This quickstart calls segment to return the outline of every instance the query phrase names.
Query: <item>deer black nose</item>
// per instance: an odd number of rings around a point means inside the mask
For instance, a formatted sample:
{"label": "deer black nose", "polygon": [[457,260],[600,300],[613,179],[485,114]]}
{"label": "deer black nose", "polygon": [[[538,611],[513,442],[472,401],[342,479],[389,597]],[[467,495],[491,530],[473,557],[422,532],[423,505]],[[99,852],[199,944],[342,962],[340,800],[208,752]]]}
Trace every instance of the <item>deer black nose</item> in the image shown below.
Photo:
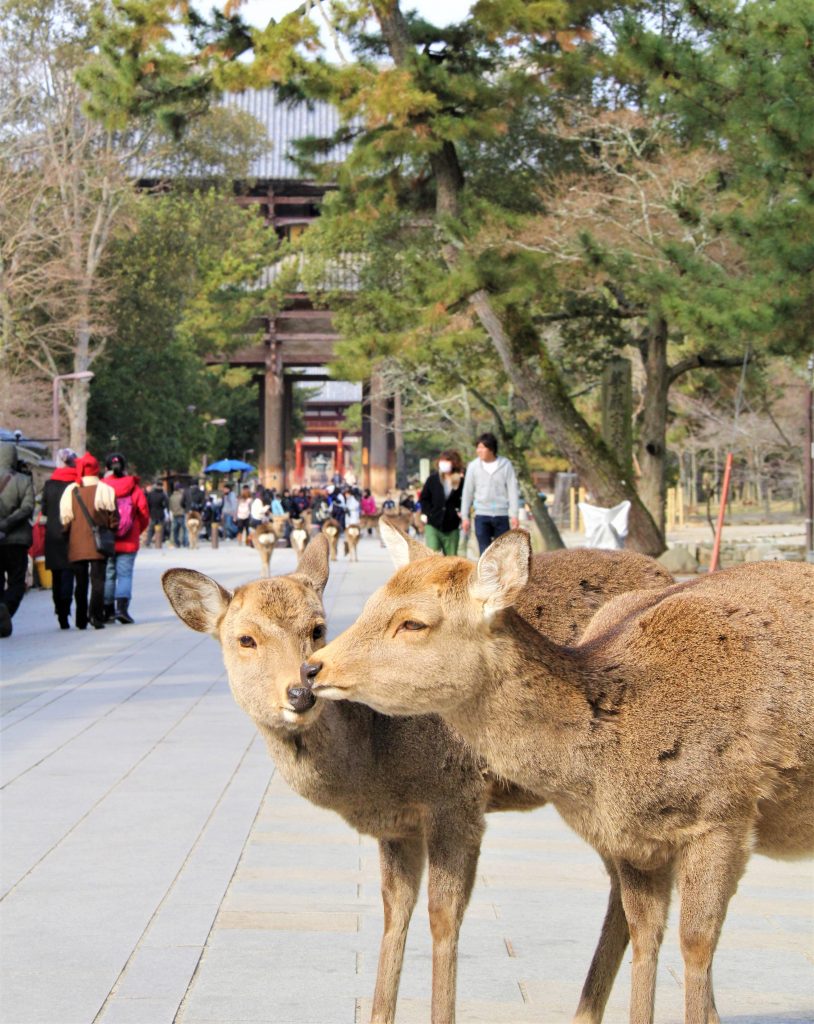
{"label": "deer black nose", "polygon": [[323,666],[323,662],[302,662],[300,669],[300,681],[302,686],[310,689],[314,679]]}
{"label": "deer black nose", "polygon": [[287,691],[289,702],[294,711],[301,713],[306,711],[313,707],[316,702],[316,697],[309,686],[300,686],[298,687],[289,687]]}

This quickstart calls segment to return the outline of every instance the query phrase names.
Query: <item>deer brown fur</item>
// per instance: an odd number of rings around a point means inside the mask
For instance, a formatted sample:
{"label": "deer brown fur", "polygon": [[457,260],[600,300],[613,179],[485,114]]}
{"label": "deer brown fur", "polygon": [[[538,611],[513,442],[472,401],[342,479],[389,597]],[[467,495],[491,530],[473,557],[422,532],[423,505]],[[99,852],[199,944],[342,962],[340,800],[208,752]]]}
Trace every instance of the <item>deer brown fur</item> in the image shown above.
{"label": "deer brown fur", "polygon": [[298,558],[302,557],[305,548],[309,542],[309,533],[303,518],[292,518],[292,529],[289,538],[292,547],[295,551]]}
{"label": "deer brown fur", "polygon": [[[814,853],[814,566],[781,562],[749,564],[655,592],[622,595],[601,608],[576,647],[561,647],[531,628],[512,607],[528,581],[530,549],[527,534],[514,530],[495,541],[476,564],[450,557],[406,566],[370,599],[356,624],[311,658],[312,689],[326,698],[358,700],[388,714],[439,713],[496,774],[553,803],[569,825],[600,852],[620,893],[633,945],[631,1024],[652,1024],[657,960],[674,882],[681,892],[680,940],[685,967],[685,1019],[688,1024],[718,1024],[712,993],[711,964],[728,904],[752,850],[783,858]],[[592,1020],[582,1003],[576,1019]]]}
{"label": "deer brown fur", "polygon": [[346,527],[344,543],[344,553],[351,561],[358,562],[358,544],[360,539],[361,529],[359,525],[355,524],[350,524]]}
{"label": "deer brown fur", "polygon": [[[432,1022],[454,1022],[458,932],[474,881],[486,810],[526,810],[544,801],[488,774],[481,763],[438,717],[390,719],[358,704],[316,702],[298,678],[301,661],[324,645],[324,617],[321,594],[328,577],[328,538],[317,536],[305,551],[295,574],[247,583],[232,594],[200,573],[176,568],[164,574],[163,586],[175,611],[191,628],[214,634],[221,643],[229,681],[238,704],[253,718],[283,776],[298,793],[320,806],[335,810],[353,827],[379,840],[385,924],[372,1009],[373,1022],[393,1022],[407,929],[417,897],[425,861],[429,861],[429,900],[433,942]],[[662,587],[673,581],[653,560],[637,554],[576,552],[537,556],[526,596],[538,619],[549,609],[554,633],[566,640],[587,622],[601,599],[600,586],[614,593],[635,587]],[[615,969],[627,942],[627,926],[615,891],[583,998],[587,1020],[599,1022]],[[423,545],[403,537],[412,558],[423,559],[431,554]]]}
{"label": "deer brown fur", "polygon": [[265,577],[270,577],[270,562],[279,537],[278,533],[271,523],[260,523],[252,532],[252,543],[260,557],[262,573]]}
{"label": "deer brown fur", "polygon": [[186,525],[189,537],[190,549],[197,549],[199,545],[199,537],[202,526],[202,520],[199,512],[194,510],[187,513],[186,520]]}
{"label": "deer brown fur", "polygon": [[330,517],[322,523],[321,530],[322,534],[325,535],[328,540],[331,561],[336,561],[338,556],[338,541],[341,530],[339,522],[334,517]]}

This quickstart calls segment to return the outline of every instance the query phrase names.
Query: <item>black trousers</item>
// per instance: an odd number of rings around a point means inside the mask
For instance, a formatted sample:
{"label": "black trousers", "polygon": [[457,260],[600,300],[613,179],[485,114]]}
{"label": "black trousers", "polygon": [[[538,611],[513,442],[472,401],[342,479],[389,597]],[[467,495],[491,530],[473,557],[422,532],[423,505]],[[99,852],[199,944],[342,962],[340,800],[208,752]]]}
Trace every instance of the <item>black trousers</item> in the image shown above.
{"label": "black trousers", "polygon": [[[76,624],[78,628],[86,628],[90,616],[97,619],[103,619],[105,573],[106,569],[106,558],[93,560],[73,562],[72,566],[76,580],[75,604],[76,608]],[[90,580],[90,604],[88,604],[88,584]]]}
{"label": "black trousers", "polygon": [[0,544],[0,604],[5,604],[11,616],[14,615],[25,594],[25,581],[27,566],[28,552],[27,545],[17,544]]}
{"label": "black trousers", "polygon": [[59,618],[65,618],[69,615],[73,596],[75,577],[73,567],[62,569],[52,569],[52,595],[55,612]]}

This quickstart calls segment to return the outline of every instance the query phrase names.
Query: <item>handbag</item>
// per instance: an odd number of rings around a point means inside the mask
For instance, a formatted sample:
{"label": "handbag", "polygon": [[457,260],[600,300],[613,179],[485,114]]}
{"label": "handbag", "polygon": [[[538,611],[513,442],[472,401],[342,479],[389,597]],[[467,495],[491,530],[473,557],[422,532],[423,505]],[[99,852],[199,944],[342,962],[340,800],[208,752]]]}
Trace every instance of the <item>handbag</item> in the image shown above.
{"label": "handbag", "polygon": [[90,515],[77,489],[76,494],[77,500],[87,520],[92,532],[94,542],[97,552],[106,557],[112,557],[115,553],[115,532],[109,527],[97,524]]}

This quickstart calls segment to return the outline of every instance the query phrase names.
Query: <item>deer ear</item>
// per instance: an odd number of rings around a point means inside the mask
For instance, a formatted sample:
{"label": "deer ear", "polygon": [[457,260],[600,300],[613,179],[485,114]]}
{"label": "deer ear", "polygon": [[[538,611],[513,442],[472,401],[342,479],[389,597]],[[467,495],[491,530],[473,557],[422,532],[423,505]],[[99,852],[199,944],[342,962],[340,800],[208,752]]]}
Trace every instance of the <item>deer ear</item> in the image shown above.
{"label": "deer ear", "polygon": [[410,537],[397,527],[387,521],[387,517],[383,516],[379,519],[380,535],[389,551],[396,568],[400,568],[410,562],[414,562],[429,557],[434,557],[437,553],[432,551],[423,544]]}
{"label": "deer ear", "polygon": [[313,538],[310,543],[306,546],[298,563],[296,573],[305,576],[309,584],[321,595],[327,583],[329,575],[329,543],[326,535],[320,533]]}
{"label": "deer ear", "polygon": [[479,559],[475,576],[472,585],[472,597],[483,602],[484,618],[490,618],[497,612],[514,604],[528,581],[530,568],[531,548],[529,534],[522,530],[512,530],[495,540]]}
{"label": "deer ear", "polygon": [[210,578],[194,570],[182,569],[171,569],[162,574],[162,586],[167,597],[176,614],[192,629],[201,632],[215,634],[220,621],[225,613],[232,598],[232,594]]}

